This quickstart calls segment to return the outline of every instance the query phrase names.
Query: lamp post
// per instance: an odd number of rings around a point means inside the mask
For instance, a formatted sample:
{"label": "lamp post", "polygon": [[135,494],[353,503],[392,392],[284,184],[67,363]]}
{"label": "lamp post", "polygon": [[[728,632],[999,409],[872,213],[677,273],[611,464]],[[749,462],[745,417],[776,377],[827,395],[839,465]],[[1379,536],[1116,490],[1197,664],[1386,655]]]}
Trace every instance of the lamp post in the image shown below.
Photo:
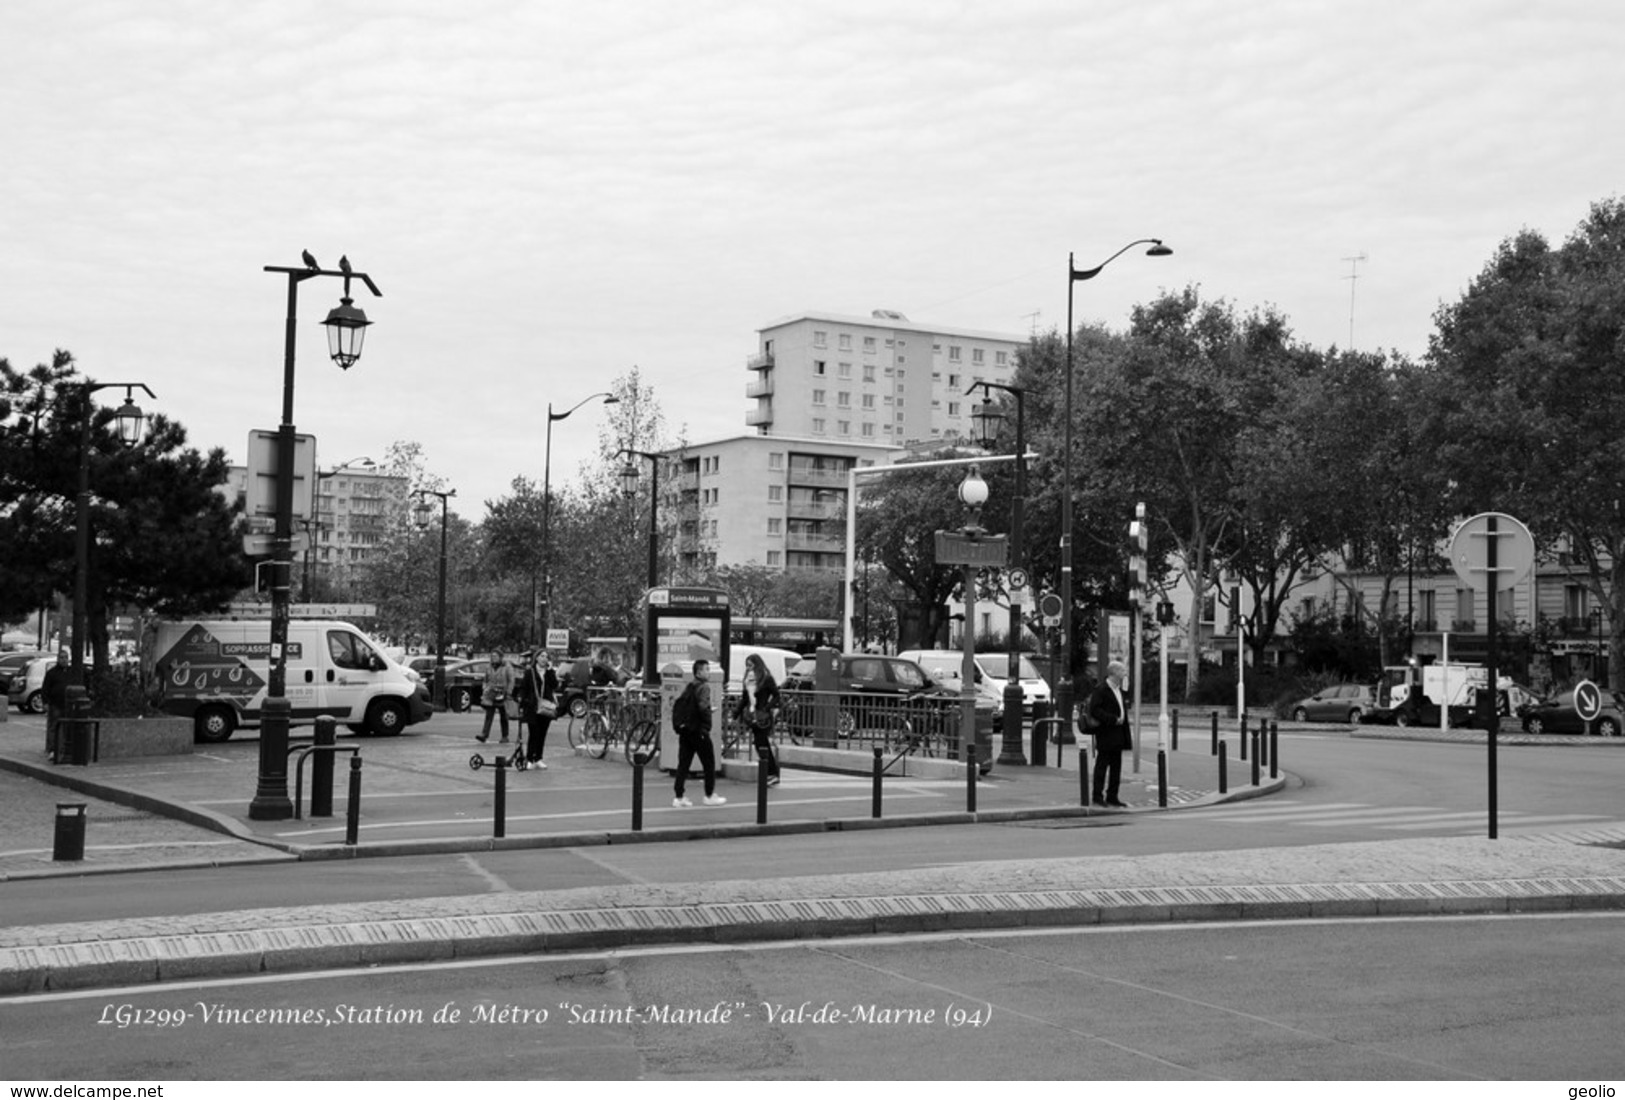
{"label": "lamp post", "polygon": [[[962,581],[965,615],[962,633],[962,654],[960,696],[961,723],[959,759],[963,761],[976,744],[975,688],[976,670],[974,654],[975,591],[976,565],[964,564]],[[988,484],[981,478],[977,466],[971,465],[957,489],[958,497],[968,510],[964,534],[974,539],[982,537],[981,512],[989,496]]]}
{"label": "lamp post", "polygon": [[1607,670],[1608,666],[1604,650],[1603,623],[1603,609],[1599,606],[1592,609],[1589,617],[1594,621],[1596,630],[1597,642],[1596,656],[1593,662],[1593,673],[1599,687],[1607,687]]}
{"label": "lamp post", "polygon": [[[80,392],[85,405],[81,416],[78,449],[78,478],[76,502],[75,579],[70,645],[71,657],[70,686],[84,689],[84,647],[87,617],[89,554],[90,469],[89,452],[91,429],[94,411],[90,396],[102,389],[123,387],[126,391],[125,401],[114,414],[118,439],[126,447],[134,446],[142,436],[145,419],[143,412],[133,401],[133,389],[140,388],[150,399],[156,397],[144,383],[98,383],[86,382],[73,386]],[[76,699],[63,709],[69,713],[75,713]]]}
{"label": "lamp post", "polygon": [[1062,661],[1061,679],[1056,691],[1057,713],[1064,718],[1060,733],[1066,741],[1071,741],[1075,692],[1073,672],[1073,588],[1072,565],[1073,488],[1072,469],[1073,443],[1073,284],[1093,279],[1109,264],[1130,249],[1142,244],[1153,245],[1145,254],[1149,256],[1164,256],[1173,254],[1158,238],[1144,238],[1129,243],[1095,267],[1081,271],[1075,267],[1074,254],[1069,253],[1069,262],[1065,372],[1065,411],[1060,550],[1060,594],[1062,602]]}
{"label": "lamp post", "polygon": [[542,601],[545,609],[541,621],[541,637],[544,644],[551,620],[552,590],[550,551],[550,474],[552,425],[556,421],[565,419],[589,401],[603,397],[605,405],[619,403],[619,396],[604,392],[591,395],[564,412],[554,414],[551,401],[548,405],[545,449],[544,454],[543,530],[542,537]]}
{"label": "lamp post", "polygon": [[285,331],[282,414],[277,437],[275,520],[271,560],[271,610],[268,683],[262,711],[258,778],[248,815],[255,820],[285,820],[293,815],[287,791],[287,745],[291,708],[286,696],[286,651],[289,626],[296,432],[293,421],[298,285],[306,279],[325,275],[345,280],[340,305],[331,309],[324,323],[328,330],[330,356],[343,370],[355,365],[361,354],[365,331],[370,322],[350,297],[351,279],[360,279],[375,297],[382,294],[367,274],[353,271],[347,257],[341,257],[338,271],[324,270],[307,250],[302,255],[303,267],[266,266],[263,270],[287,275],[287,313]]}
{"label": "lamp post", "polygon": [[628,462],[621,474],[622,490],[629,496],[635,493],[639,477],[639,469],[631,462],[633,458],[647,459],[650,463],[652,472],[650,514],[648,541],[647,588],[654,589],[658,584],[658,530],[657,523],[659,468],[660,455],[639,450],[624,448],[617,454],[628,456]]}
{"label": "lamp post", "polygon": [[[1025,480],[1024,388],[986,381],[977,381],[966,392],[967,396],[979,387],[983,390],[984,403],[973,416],[984,447],[991,448],[996,438],[999,423],[1004,416],[986,403],[989,389],[997,389],[1012,394],[1016,403],[1016,456],[1014,492],[1012,498],[1009,544],[1011,571],[1021,571],[1024,564],[1023,544]],[[999,765],[1026,765],[1021,746],[1024,730],[1025,693],[1021,685],[1020,670],[1022,624],[1021,607],[1013,584],[1010,595],[1006,680],[1003,695],[1004,714]]]}
{"label": "lamp post", "polygon": [[432,690],[436,705],[444,705],[445,678],[444,673],[448,511],[448,499],[456,495],[456,490],[442,491],[430,489],[419,489],[419,503],[414,507],[414,518],[420,530],[426,529],[433,518],[433,506],[427,498],[432,495],[441,499],[441,533],[438,566],[438,581],[435,672]]}

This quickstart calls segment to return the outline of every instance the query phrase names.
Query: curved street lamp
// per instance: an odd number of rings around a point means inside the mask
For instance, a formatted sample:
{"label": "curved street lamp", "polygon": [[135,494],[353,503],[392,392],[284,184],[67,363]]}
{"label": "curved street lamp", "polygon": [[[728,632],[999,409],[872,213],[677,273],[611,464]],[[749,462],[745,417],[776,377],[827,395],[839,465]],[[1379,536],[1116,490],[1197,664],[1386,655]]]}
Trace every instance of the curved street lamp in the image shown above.
{"label": "curved street lamp", "polygon": [[340,305],[331,310],[323,323],[327,327],[330,356],[342,370],[353,366],[360,356],[366,327],[370,324],[363,311],[353,305],[350,295],[352,279],[360,279],[376,298],[382,294],[367,274],[354,271],[347,257],[341,257],[338,270],[324,270],[308,250],[304,252],[301,267],[265,266],[264,271],[287,275],[282,415],[277,436],[275,522],[272,545],[269,673],[265,700],[262,707],[259,764],[256,791],[248,809],[251,820],[287,820],[294,813],[287,789],[287,741],[292,709],[286,697],[286,655],[290,610],[296,430],[293,420],[298,290],[299,283],[318,276],[343,278],[344,288]]}
{"label": "curved street lamp", "polygon": [[1062,666],[1061,679],[1056,691],[1057,712],[1063,719],[1060,733],[1064,743],[1073,742],[1075,687],[1073,671],[1073,590],[1072,564],[1073,490],[1072,467],[1073,437],[1073,348],[1074,332],[1073,309],[1073,287],[1076,282],[1093,279],[1112,261],[1138,245],[1151,244],[1146,256],[1167,256],[1173,253],[1158,238],[1144,238],[1128,243],[1092,269],[1080,270],[1075,266],[1075,254],[1069,253],[1069,262],[1065,372],[1065,394],[1060,562],[1060,593],[1062,604]]}
{"label": "curved street lamp", "polygon": [[[550,477],[552,425],[555,421],[564,420],[588,402],[601,397],[606,405],[619,403],[619,397],[611,393],[601,392],[586,397],[564,412],[554,413],[551,401],[548,405],[545,452],[544,457],[543,529],[542,537],[541,594],[544,610],[541,620],[541,641],[545,645],[547,632],[551,622],[552,596],[550,525]],[[536,601],[536,594],[533,589],[532,597],[533,611]]]}

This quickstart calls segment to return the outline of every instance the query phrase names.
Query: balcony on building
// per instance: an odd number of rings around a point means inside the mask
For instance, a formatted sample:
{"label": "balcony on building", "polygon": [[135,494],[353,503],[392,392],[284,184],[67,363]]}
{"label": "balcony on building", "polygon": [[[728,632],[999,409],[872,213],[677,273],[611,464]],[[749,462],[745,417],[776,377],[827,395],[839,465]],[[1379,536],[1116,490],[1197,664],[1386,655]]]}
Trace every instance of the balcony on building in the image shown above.
{"label": "balcony on building", "polygon": [[769,370],[775,365],[774,353],[769,349],[747,357],[746,363],[747,369],[752,371]]}
{"label": "balcony on building", "polygon": [[751,399],[771,397],[774,391],[773,376],[770,372],[765,372],[746,386],[746,397]]}
{"label": "balcony on building", "polygon": [[843,520],[845,515],[845,505],[843,500],[826,498],[816,499],[792,496],[787,505],[787,516],[792,519],[819,520]]}
{"label": "balcony on building", "polygon": [[756,408],[747,412],[746,417],[746,426],[763,427],[771,425],[774,421],[771,399],[761,399]]}
{"label": "balcony on building", "polygon": [[819,553],[844,553],[845,544],[844,535],[840,533],[800,532],[792,530],[786,534],[786,548],[792,551],[807,551]]}
{"label": "balcony on building", "polygon": [[813,467],[791,463],[788,469],[787,483],[794,486],[845,488],[848,481],[848,468]]}

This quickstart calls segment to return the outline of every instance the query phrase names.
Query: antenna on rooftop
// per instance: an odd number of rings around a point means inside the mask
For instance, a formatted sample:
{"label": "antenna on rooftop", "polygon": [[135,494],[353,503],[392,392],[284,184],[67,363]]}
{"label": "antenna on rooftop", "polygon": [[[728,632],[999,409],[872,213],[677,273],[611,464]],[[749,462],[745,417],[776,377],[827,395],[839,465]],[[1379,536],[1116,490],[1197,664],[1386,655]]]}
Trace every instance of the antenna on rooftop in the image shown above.
{"label": "antenna on rooftop", "polygon": [[1364,251],[1359,254],[1354,256],[1343,257],[1342,261],[1350,264],[1350,274],[1343,277],[1351,281],[1350,315],[1349,320],[1349,351],[1354,349],[1354,339],[1355,293],[1357,281],[1359,277],[1357,264],[1368,261],[1368,256]]}
{"label": "antenna on rooftop", "polygon": [[1031,324],[1031,333],[1036,338],[1038,317],[1041,317],[1041,310],[1036,310],[1031,313],[1023,315],[1022,316],[1030,320]]}

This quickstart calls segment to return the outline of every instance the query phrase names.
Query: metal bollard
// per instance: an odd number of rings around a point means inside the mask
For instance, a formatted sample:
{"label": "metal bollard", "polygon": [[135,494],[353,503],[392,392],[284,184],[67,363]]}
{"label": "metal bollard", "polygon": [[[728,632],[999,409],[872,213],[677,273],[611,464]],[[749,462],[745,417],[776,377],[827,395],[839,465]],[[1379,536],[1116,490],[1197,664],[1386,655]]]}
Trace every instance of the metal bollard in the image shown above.
{"label": "metal bollard", "polygon": [[361,796],[362,760],[358,752],[351,756],[348,790],[346,821],[346,834],[345,845],[354,846],[358,843],[358,837]]}
{"label": "metal bollard", "polygon": [[1261,783],[1260,771],[1261,763],[1259,757],[1260,731],[1256,730],[1252,732],[1253,744],[1252,771],[1252,785],[1257,786]]}
{"label": "metal bollard", "polygon": [[1211,754],[1215,756],[1219,755],[1219,716],[1217,711],[1211,712]]}
{"label": "metal bollard", "polygon": [[648,760],[648,754],[641,752],[634,754],[633,767],[632,816],[631,827],[632,831],[637,832],[642,830],[643,820],[644,786],[644,770]]}
{"label": "metal bollard", "polygon": [[507,757],[497,756],[495,763],[495,778],[493,838],[505,838],[505,809]]}
{"label": "metal bollard", "polygon": [[1049,706],[1047,702],[1040,701],[1033,704],[1030,760],[1033,767],[1041,767],[1047,765],[1048,725],[1045,720],[1049,717]]}
{"label": "metal bollard", "polygon": [[1178,752],[1178,747],[1179,717],[1179,713],[1176,708],[1170,714],[1171,751]]}
{"label": "metal bollard", "polygon": [[1249,730],[1245,713],[1240,718],[1238,741],[1239,739],[1239,759],[1244,762],[1248,759],[1248,754],[1247,750]]}
{"label": "metal bollard", "polygon": [[84,857],[87,803],[56,803],[56,810],[53,861],[81,861]]}
{"label": "metal bollard", "polygon": [[764,826],[767,822],[768,792],[768,771],[759,754],[757,760],[757,781],[756,785],[757,805],[756,823]]}
{"label": "metal bollard", "polygon": [[1227,747],[1222,739],[1219,743],[1218,762],[1218,790],[1221,795],[1227,793],[1228,789],[1227,766]]}
{"label": "metal bollard", "polygon": [[314,744],[317,750],[311,763],[311,788],[310,817],[331,817],[333,813],[334,747],[336,743],[336,732],[337,720],[332,716],[324,715],[314,719]]}
{"label": "metal bollard", "polygon": [[872,818],[879,820],[882,815],[883,768],[882,762],[883,749],[876,745],[873,749],[872,791]]}
{"label": "metal bollard", "polygon": [[1162,750],[1158,751],[1158,772],[1159,808],[1167,808],[1167,766],[1166,753]]}
{"label": "metal bollard", "polygon": [[1088,756],[1087,746],[1079,742],[1079,758],[1080,794],[1081,806],[1086,807],[1090,806],[1090,792]]}
{"label": "metal bollard", "polygon": [[1272,721],[1270,731],[1270,743],[1269,758],[1270,776],[1273,780],[1278,777],[1277,767],[1278,763],[1278,722]]}
{"label": "metal bollard", "polygon": [[976,813],[976,787],[978,775],[978,767],[976,753],[976,746],[973,744],[968,746],[966,754],[967,776],[967,789],[966,793],[967,813]]}

